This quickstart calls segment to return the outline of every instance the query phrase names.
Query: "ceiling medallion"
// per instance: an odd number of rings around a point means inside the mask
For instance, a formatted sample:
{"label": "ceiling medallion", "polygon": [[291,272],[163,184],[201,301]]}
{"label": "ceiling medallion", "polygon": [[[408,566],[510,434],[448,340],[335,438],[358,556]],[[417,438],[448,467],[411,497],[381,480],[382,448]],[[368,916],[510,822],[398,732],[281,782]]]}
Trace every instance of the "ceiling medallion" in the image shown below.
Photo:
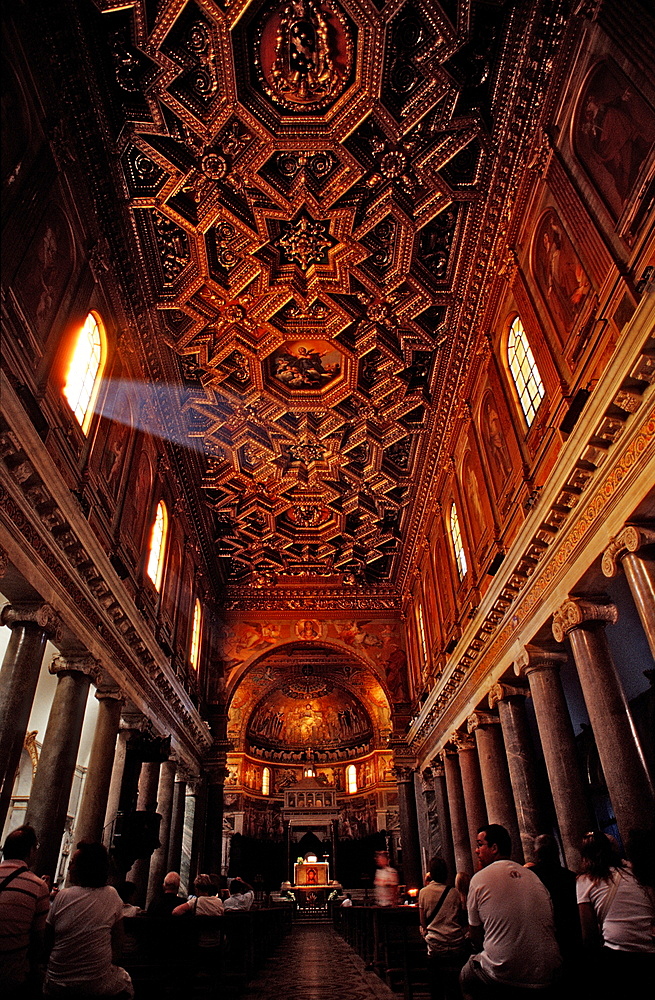
{"label": "ceiling medallion", "polygon": [[265,92],[275,102],[293,110],[303,107],[320,109],[333,102],[343,91],[348,81],[352,65],[354,49],[350,30],[344,13],[329,0],[293,0],[282,5],[264,21],[259,33],[255,59]]}
{"label": "ceiling medallion", "polygon": [[326,250],[334,245],[334,241],[326,238],[326,231],[327,227],[325,222],[315,221],[304,215],[297,220],[283,224],[284,232],[276,241],[289,262],[296,263],[304,273],[312,264],[321,263],[327,263]]}

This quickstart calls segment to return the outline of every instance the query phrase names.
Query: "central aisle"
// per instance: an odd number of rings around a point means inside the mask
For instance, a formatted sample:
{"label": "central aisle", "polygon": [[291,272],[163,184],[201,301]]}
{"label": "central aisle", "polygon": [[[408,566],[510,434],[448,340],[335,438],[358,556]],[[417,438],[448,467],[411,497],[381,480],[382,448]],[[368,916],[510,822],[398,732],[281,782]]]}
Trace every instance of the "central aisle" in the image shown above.
{"label": "central aisle", "polygon": [[364,964],[360,958],[329,925],[301,925],[296,925],[256,978],[251,982],[240,1000],[398,1000],[397,996],[384,984],[374,972],[364,971]]}

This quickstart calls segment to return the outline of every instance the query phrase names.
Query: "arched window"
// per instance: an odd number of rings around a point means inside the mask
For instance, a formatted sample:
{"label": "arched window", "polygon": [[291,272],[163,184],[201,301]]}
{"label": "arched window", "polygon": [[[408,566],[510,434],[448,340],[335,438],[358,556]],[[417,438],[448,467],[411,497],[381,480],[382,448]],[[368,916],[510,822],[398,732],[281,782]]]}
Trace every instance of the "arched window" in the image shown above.
{"label": "arched window", "polygon": [[63,391],[65,397],[81,427],[84,434],[88,433],[106,359],[106,339],[101,319],[96,313],[90,312],[79,332],[72,351]]}
{"label": "arched window", "polygon": [[202,610],[200,602],[197,597],[195,601],[189,656],[189,661],[194,670],[198,669],[200,649],[202,620]]}
{"label": "arched window", "polygon": [[455,503],[453,502],[451,507],[450,516],[450,531],[459,577],[462,581],[467,571],[467,565],[462,538],[458,515]]}
{"label": "arched window", "polygon": [[419,601],[417,608],[417,621],[422,653],[425,663],[427,663],[428,654],[427,645],[427,641],[422,603]]}
{"label": "arched window", "polygon": [[165,558],[166,538],[168,526],[168,515],[164,501],[159,501],[151,534],[147,570],[147,574],[158,591],[161,587]]}
{"label": "arched window", "polygon": [[545,394],[545,389],[521,320],[517,315],[510,328],[507,349],[508,363],[528,427],[531,426],[541,401]]}
{"label": "arched window", "polygon": [[357,779],[356,766],[353,764],[347,766],[346,771],[346,780],[347,792],[350,794],[356,793],[358,789],[357,786]]}
{"label": "arched window", "polygon": [[270,769],[264,766],[262,774],[262,794],[268,796],[270,793]]}

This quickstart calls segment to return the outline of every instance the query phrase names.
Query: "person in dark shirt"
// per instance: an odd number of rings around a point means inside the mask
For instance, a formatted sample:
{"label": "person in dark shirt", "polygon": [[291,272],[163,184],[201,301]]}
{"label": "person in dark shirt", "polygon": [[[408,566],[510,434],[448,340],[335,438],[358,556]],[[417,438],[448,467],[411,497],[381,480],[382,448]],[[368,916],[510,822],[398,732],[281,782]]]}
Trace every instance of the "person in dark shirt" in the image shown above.
{"label": "person in dark shirt", "polygon": [[561,865],[557,843],[551,835],[543,834],[536,837],[534,843],[536,861],[530,868],[539,877],[548,890],[552,901],[556,936],[563,960],[563,974],[561,986],[562,995],[574,997],[576,989],[582,952],[582,938],[576,894],[576,874]]}
{"label": "person in dark shirt", "polygon": [[179,895],[180,879],[179,873],[173,872],[169,872],[165,877],[163,882],[162,891],[158,893],[147,908],[147,915],[157,917],[167,917],[172,915],[173,909],[185,902],[185,898]]}

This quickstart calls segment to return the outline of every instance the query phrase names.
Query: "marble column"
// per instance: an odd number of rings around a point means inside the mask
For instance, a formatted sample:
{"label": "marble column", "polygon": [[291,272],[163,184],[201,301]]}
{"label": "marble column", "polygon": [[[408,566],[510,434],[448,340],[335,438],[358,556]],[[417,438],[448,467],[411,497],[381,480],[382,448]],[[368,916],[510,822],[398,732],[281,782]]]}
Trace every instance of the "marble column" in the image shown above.
{"label": "marble column", "polygon": [[655,529],[637,525],[628,525],[611,541],[602,558],[602,569],[605,576],[610,578],[616,576],[622,566],[627,580],[653,656],[655,659]]}
{"label": "marble column", "polygon": [[105,685],[98,688],[95,696],[99,703],[92,747],[73,838],[74,844],[82,841],[93,842],[102,841],[104,820],[107,808],[123,699],[121,691],[116,687]]}
{"label": "marble column", "polygon": [[436,757],[430,761],[434,786],[435,805],[438,821],[439,848],[438,852],[447,863],[449,875],[452,881],[457,870],[455,862],[455,858],[452,833],[444,764],[440,757]]}
{"label": "marble column", "polygon": [[[141,766],[138,785],[137,812],[157,813],[157,797],[161,764],[160,761],[144,761]],[[136,904],[143,907],[146,901],[151,856],[137,858],[129,872],[127,879],[136,885]]]}
{"label": "marble column", "polygon": [[482,712],[475,712],[468,718],[468,731],[473,734],[476,741],[488,822],[501,825],[509,832],[512,842],[512,859],[519,863],[524,863],[522,847],[499,716]]}
{"label": "marble column", "polygon": [[444,766],[454,854],[456,872],[464,872],[472,876],[475,869],[473,858],[471,852],[459,759],[456,750],[454,748],[443,751],[442,758]]}
{"label": "marble column", "polygon": [[204,768],[207,782],[206,789],[206,806],[203,863],[203,871],[213,874],[222,875],[224,792],[224,785],[229,773],[226,763],[226,753],[212,754],[211,761],[205,764]]}
{"label": "marble column", "polygon": [[128,741],[130,733],[127,729],[122,728],[119,717],[119,730],[115,746],[110,781],[103,826],[102,841],[108,849],[111,848],[116,820],[119,810],[127,753]]}
{"label": "marble column", "polygon": [[47,874],[54,878],[65,825],[90,684],[99,682],[101,675],[100,663],[84,651],[54,658],[49,668],[50,673],[59,677],[49,716],[39,761],[28,804],[25,821],[35,828],[40,844],[33,868],[40,875]]}
{"label": "marble column", "polygon": [[416,808],[414,777],[414,768],[396,765],[393,769],[397,783],[400,831],[402,843],[403,872],[405,885],[409,888],[422,888],[423,880],[417,815]]}
{"label": "marble column", "polygon": [[471,855],[472,859],[476,857],[477,834],[480,827],[486,824],[487,820],[486,808],[479,764],[474,737],[467,733],[455,732],[450,740],[457,748],[459,759]]}
{"label": "marble column", "polygon": [[59,620],[51,606],[42,602],[18,605],[5,605],[0,613],[0,623],[12,630],[0,673],[0,831],[4,825],[11,800],[13,788],[23,746],[46,645],[49,638],[56,638],[60,625]]}
{"label": "marble column", "polygon": [[330,828],[332,851],[332,871],[331,878],[339,882],[338,867],[339,863],[338,854],[338,819],[331,819]]}
{"label": "marble column", "polygon": [[534,837],[541,832],[541,811],[538,798],[534,755],[525,708],[525,699],[529,692],[524,688],[518,688],[503,684],[496,684],[491,688],[488,699],[491,710],[497,704],[501,723],[523,854],[526,862],[534,861]]}
{"label": "marble column", "polygon": [[421,771],[421,785],[423,801],[423,807],[422,816],[419,816],[419,827],[422,843],[425,839],[426,861],[439,852],[439,825],[436,804],[433,773],[430,766]]}
{"label": "marble column", "polygon": [[631,829],[648,829],[655,811],[655,797],[651,780],[628,707],[627,700],[610,654],[605,629],[607,623],[615,623],[619,615],[615,605],[572,597],[560,607],[554,616],[553,633],[558,643],[569,637],[603,772],[621,836],[625,842]]}
{"label": "marble column", "polygon": [[[203,866],[205,857],[205,845],[207,802],[207,781],[203,773],[191,783],[190,787],[193,800],[190,858],[189,867],[189,881],[191,889],[195,876],[201,872],[209,874]],[[186,796],[189,797],[189,789]]]}
{"label": "marble column", "polygon": [[559,673],[561,664],[567,663],[566,653],[546,649],[528,644],[514,662],[517,675],[526,676],[529,682],[550,786],[567,867],[574,871],[580,871],[580,847],[582,835],[593,826],[593,815],[589,806],[577,759],[577,752],[574,733]]}
{"label": "marble column", "polygon": [[168,870],[166,866],[168,854],[170,836],[174,790],[177,762],[173,760],[163,761],[161,767],[157,795],[157,811],[161,818],[159,833],[160,846],[156,848],[151,857],[150,862],[146,905],[148,905],[159,891],[162,885],[164,877]]}
{"label": "marble column", "polygon": [[168,851],[166,865],[166,871],[180,872],[182,852],[182,848],[184,825],[184,818],[186,799],[186,788],[187,774],[178,767],[174,786],[171,813],[171,819]]}

